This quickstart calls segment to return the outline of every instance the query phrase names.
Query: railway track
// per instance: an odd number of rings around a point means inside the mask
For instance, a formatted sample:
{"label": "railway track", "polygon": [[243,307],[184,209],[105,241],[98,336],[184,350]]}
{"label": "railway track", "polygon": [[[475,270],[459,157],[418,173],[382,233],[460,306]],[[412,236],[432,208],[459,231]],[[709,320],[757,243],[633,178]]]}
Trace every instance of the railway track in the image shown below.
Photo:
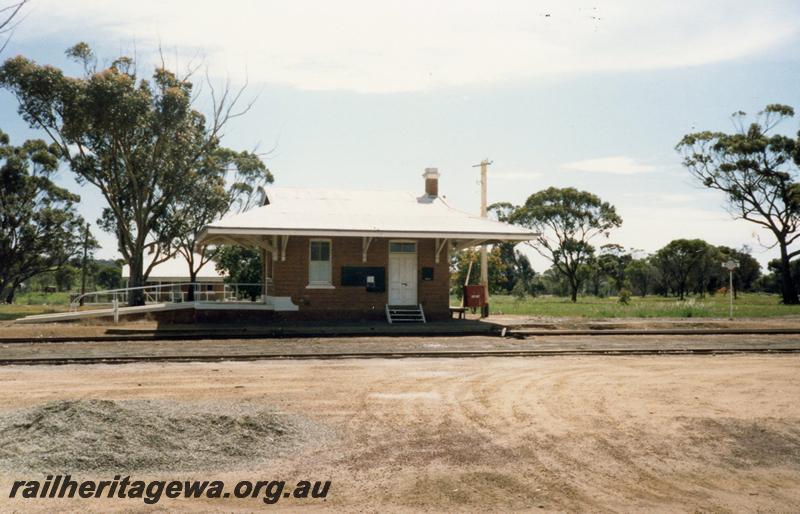
{"label": "railway track", "polygon": [[508,337],[522,339],[537,337],[578,336],[602,337],[611,336],[670,336],[737,335],[800,335],[800,328],[735,328],[653,329],[533,329],[496,327],[490,331],[450,331],[446,330],[416,331],[409,333],[376,330],[370,331],[328,330],[323,332],[286,330],[276,330],[252,332],[212,331],[183,331],[133,332],[88,336],[11,337],[0,338],[0,345],[9,344],[59,343],[104,342],[135,342],[219,340],[334,338],[365,337],[454,337],[465,336]]}
{"label": "railway track", "polygon": [[604,356],[700,355],[763,354],[789,354],[800,353],[800,347],[771,347],[767,348],[749,347],[727,348],[697,348],[610,349],[521,350],[488,350],[484,351],[466,350],[438,351],[348,352],[285,353],[239,354],[171,355],[68,357],[44,357],[0,359],[0,366],[19,365],[115,364],[123,364],[145,362],[206,362],[272,360],[310,360],[373,359],[432,358],[528,357],[579,356],[599,355]]}

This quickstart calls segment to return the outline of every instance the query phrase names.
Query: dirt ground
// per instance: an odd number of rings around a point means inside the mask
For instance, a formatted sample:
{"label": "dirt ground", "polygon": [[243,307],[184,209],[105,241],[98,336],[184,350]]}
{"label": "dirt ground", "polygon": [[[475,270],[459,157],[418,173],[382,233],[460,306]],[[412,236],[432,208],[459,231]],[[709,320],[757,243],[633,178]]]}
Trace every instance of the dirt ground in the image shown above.
{"label": "dirt ground", "polygon": [[[730,355],[724,356],[582,357],[232,362],[71,366],[12,366],[0,368],[0,416],[46,402],[71,399],[140,400],[258,405],[310,419],[333,434],[265,463],[261,458],[229,470],[199,470],[195,473],[164,471],[136,478],[187,479],[221,479],[231,484],[243,479],[332,480],[327,501],[284,499],[269,508],[294,509],[300,506],[358,511],[641,511],[799,511],[800,502],[800,356]],[[153,511],[138,500],[8,500],[7,495],[14,478],[37,478],[8,471],[0,473],[0,510]],[[155,510],[250,511],[265,507],[259,499],[223,500],[161,500]],[[80,479],[93,478],[91,473],[80,473]]]}

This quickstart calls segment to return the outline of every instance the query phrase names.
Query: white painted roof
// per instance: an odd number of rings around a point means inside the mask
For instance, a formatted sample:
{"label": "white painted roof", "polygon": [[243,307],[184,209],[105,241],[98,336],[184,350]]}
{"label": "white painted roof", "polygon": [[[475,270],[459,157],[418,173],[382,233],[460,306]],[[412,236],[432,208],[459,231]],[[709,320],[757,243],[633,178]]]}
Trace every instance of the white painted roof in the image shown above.
{"label": "white painted roof", "polygon": [[277,188],[269,188],[267,192],[268,204],[220,220],[207,226],[201,239],[214,240],[213,235],[235,234],[240,235],[260,234],[269,235],[367,236],[432,237],[471,239],[530,240],[536,235],[524,227],[499,222],[455,209],[440,197],[419,196],[405,192]]}
{"label": "white painted roof", "polygon": [[[177,281],[184,282],[189,282],[189,266],[184,256],[180,254],[175,254],[177,255],[155,266],[149,275],[148,282],[167,281],[173,282]],[[223,280],[224,276],[217,272],[214,261],[208,261],[197,273],[196,281],[201,282],[205,281],[220,282]],[[124,265],[122,269],[122,278],[126,279],[130,277],[129,265]],[[151,256],[145,254],[145,269],[152,261]],[[195,254],[194,258],[196,263],[200,261],[200,256]]]}

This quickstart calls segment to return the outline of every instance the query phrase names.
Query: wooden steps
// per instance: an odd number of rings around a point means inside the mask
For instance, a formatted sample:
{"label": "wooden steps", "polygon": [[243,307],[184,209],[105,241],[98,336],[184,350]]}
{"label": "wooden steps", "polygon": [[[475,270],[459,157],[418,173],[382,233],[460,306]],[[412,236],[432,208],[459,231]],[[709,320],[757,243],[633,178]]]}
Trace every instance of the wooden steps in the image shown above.
{"label": "wooden steps", "polygon": [[387,304],[385,309],[388,323],[390,324],[399,323],[426,323],[424,311],[421,305],[389,305]]}

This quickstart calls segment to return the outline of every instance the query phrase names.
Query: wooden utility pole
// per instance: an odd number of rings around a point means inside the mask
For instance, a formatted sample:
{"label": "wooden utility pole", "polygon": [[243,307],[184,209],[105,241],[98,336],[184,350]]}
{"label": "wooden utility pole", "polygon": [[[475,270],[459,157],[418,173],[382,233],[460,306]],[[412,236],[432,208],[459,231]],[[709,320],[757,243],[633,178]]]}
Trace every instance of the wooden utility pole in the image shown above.
{"label": "wooden utility pole", "polygon": [[[487,159],[483,159],[480,164],[472,166],[481,168],[481,194],[480,215],[484,218],[488,218],[487,207],[487,167],[493,163]],[[488,257],[486,245],[481,245],[481,283],[484,287],[484,293],[486,300],[488,305],[489,292],[488,283]],[[488,316],[488,306],[482,307],[482,317]]]}
{"label": "wooden utility pole", "polygon": [[84,241],[83,256],[81,270],[81,288],[79,304],[81,307],[84,306],[84,295],[86,291],[86,271],[88,256],[88,249],[90,229],[89,230],[90,224],[87,222],[85,229]]}

